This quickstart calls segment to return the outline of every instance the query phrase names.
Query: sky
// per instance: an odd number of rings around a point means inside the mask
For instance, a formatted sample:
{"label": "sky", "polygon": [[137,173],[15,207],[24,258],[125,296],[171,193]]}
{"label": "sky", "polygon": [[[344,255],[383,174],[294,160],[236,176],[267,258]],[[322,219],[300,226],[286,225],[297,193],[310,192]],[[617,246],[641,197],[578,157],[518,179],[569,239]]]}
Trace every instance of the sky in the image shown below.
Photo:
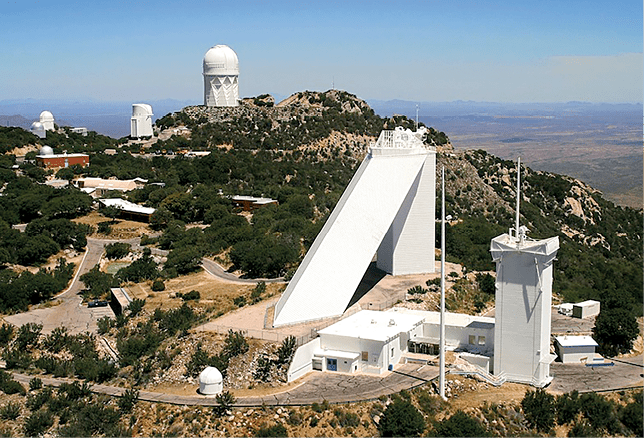
{"label": "sky", "polygon": [[212,45],[227,44],[238,54],[240,69],[240,97],[269,93],[284,96],[303,90],[343,89],[367,100],[455,101],[462,100],[501,102],[643,102],[643,13],[641,0],[592,0],[412,1],[226,1],[60,1],[0,0],[0,100],[25,99],[93,99],[103,101],[151,101],[169,98],[203,103],[202,57]]}

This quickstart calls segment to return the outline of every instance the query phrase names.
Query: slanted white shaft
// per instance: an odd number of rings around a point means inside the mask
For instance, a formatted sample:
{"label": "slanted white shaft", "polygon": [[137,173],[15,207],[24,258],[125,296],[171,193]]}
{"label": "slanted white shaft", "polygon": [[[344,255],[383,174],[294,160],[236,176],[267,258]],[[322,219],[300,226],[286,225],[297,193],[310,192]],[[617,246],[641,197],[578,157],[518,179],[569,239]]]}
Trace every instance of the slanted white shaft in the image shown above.
{"label": "slanted white shaft", "polygon": [[445,394],[445,183],[444,166],[441,173],[441,213],[442,217],[441,222],[441,286],[440,309],[440,328],[439,351],[439,391],[441,398],[446,399]]}
{"label": "slanted white shaft", "polygon": [[520,164],[520,158],[519,156],[517,166],[517,191],[516,208],[515,231],[515,235],[518,241],[520,238],[520,233],[519,229],[520,225],[520,176],[521,169]]}

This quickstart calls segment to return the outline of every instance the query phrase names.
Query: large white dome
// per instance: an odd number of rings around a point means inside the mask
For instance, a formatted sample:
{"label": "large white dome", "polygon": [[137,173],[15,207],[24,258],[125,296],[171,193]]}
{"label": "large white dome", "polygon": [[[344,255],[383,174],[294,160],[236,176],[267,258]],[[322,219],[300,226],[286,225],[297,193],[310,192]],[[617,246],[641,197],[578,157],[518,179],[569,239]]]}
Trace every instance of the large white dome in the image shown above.
{"label": "large white dome", "polygon": [[239,62],[236,53],[229,47],[225,45],[216,45],[208,50],[205,55],[203,61],[203,75],[239,75]]}
{"label": "large white dome", "polygon": [[54,117],[52,113],[50,111],[44,110],[46,111],[42,111],[39,118],[41,123],[44,122],[49,122],[49,121],[53,122],[54,121]]}

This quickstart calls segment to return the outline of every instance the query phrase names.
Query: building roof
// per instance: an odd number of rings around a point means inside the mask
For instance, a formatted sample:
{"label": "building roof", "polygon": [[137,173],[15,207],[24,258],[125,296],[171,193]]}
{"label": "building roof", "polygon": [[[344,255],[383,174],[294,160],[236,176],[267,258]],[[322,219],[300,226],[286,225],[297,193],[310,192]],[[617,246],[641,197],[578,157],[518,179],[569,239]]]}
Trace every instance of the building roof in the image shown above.
{"label": "building roof", "polygon": [[555,337],[556,341],[563,347],[575,347],[590,346],[594,347],[598,346],[597,342],[590,336],[583,335],[575,336],[559,336]]}
{"label": "building roof", "polygon": [[[53,150],[52,149],[52,154],[39,155],[35,156],[38,158],[45,159],[45,158],[50,159],[56,158],[75,157],[89,157],[89,155],[87,154],[79,153],[75,153],[67,154],[69,153],[57,154],[53,154]],[[46,146],[41,149],[41,151],[46,147]]]}
{"label": "building roof", "polygon": [[122,191],[127,191],[136,189],[140,183],[144,183],[148,181],[137,178],[130,180],[124,180],[106,179],[89,177],[91,178],[80,178],[76,180],[79,185],[82,183],[83,188],[97,188]]}
{"label": "building roof", "polygon": [[385,342],[403,332],[407,332],[411,330],[422,323],[424,318],[422,316],[404,313],[372,311],[370,310],[363,310],[317,332],[321,335],[327,335],[346,336],[363,339]]}
{"label": "building roof", "polygon": [[588,300],[574,304],[575,307],[588,307],[598,305],[600,304],[600,302],[595,300]]}
{"label": "building roof", "polygon": [[[455,313],[445,312],[445,324],[449,326],[488,329],[494,328],[495,324],[495,318]],[[440,325],[440,312],[434,311],[427,311],[399,308],[393,308],[384,313],[401,313],[422,316],[425,323]]]}
{"label": "building roof", "polygon": [[129,212],[141,214],[150,215],[155,212],[155,208],[141,206],[137,204],[118,198],[109,198],[107,199],[98,199],[102,204],[109,207],[113,207]]}
{"label": "building roof", "polygon": [[257,204],[266,204],[278,202],[276,200],[269,198],[257,197],[238,195],[237,195],[230,198],[234,201],[239,202],[246,201],[251,202]]}
{"label": "building roof", "polygon": [[503,234],[492,239],[490,252],[491,250],[493,261],[498,260],[503,252],[515,252],[528,253],[538,255],[549,256],[555,253],[559,248],[559,243],[558,236],[540,240],[535,240],[528,238],[518,242],[516,238],[508,234]]}

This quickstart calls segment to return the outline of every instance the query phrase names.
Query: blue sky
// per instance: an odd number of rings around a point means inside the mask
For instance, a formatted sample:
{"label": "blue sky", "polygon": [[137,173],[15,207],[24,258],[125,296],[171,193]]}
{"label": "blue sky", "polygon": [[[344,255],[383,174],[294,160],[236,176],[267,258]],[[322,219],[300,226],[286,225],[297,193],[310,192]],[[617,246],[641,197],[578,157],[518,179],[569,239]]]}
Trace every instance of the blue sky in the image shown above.
{"label": "blue sky", "polygon": [[286,96],[301,90],[327,90],[333,85],[366,99],[432,101],[563,102],[573,100],[596,102],[643,102],[642,1],[522,1],[300,1],[101,1],[0,1],[0,100],[31,98],[57,99],[154,100],[167,98],[203,101],[202,57],[215,44],[227,44],[236,51],[240,60],[240,96],[273,93]]}

